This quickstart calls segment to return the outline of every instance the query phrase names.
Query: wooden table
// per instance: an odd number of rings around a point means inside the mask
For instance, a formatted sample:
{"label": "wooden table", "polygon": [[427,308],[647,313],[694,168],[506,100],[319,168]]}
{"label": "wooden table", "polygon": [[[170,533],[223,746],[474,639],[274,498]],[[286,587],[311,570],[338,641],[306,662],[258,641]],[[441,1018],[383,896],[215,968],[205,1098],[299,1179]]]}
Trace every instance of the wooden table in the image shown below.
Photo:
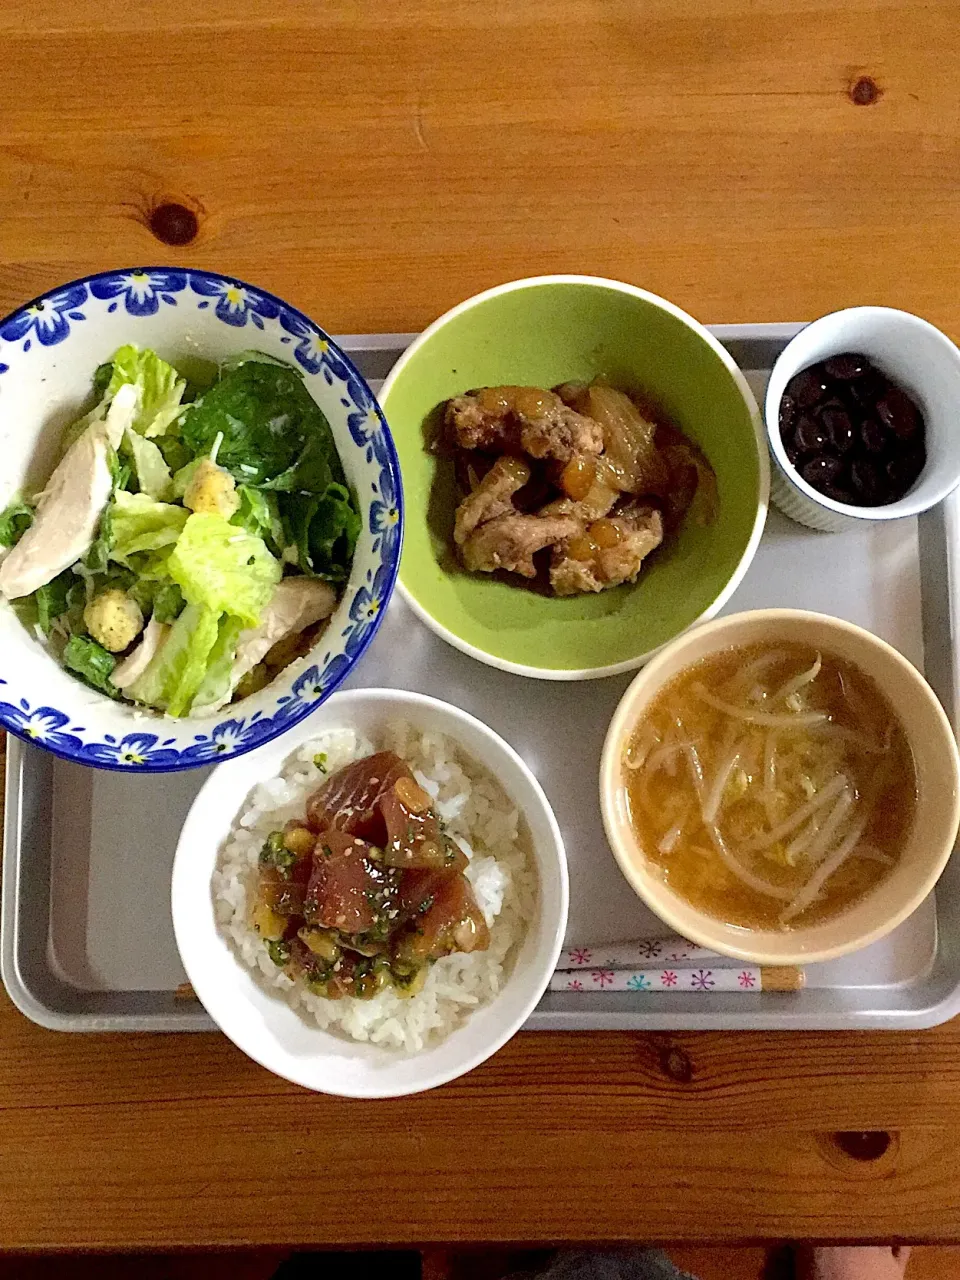
{"label": "wooden table", "polygon": [[[496,0],[195,0],[188,5],[107,0],[1,0],[0,26],[0,310],[91,269],[152,262],[207,266],[244,276],[291,300],[335,332],[414,329],[478,289],[523,274],[567,270],[613,275],[663,293],[705,321],[798,320],[862,300],[912,308],[960,338],[960,115],[957,104],[960,16],[956,0]],[[783,1236],[960,1240],[960,1027],[915,1034],[751,1035],[523,1034],[470,1077],[423,1097],[369,1105],[309,1095],[264,1073],[218,1036],[62,1037],[33,1027],[0,1000],[0,1249],[340,1242],[711,1240]],[[166,202],[196,214],[197,238],[173,249],[151,233],[151,214]],[[830,1135],[867,1129],[893,1135],[879,1159],[855,1160]],[[883,1149],[883,1138],[854,1145],[862,1156]]]}

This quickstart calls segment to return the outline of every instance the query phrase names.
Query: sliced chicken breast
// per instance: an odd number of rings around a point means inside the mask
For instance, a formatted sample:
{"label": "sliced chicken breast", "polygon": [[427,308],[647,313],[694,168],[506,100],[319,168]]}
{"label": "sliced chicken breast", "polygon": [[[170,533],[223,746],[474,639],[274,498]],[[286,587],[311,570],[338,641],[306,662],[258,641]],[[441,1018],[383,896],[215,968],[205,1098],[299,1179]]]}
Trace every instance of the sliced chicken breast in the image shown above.
{"label": "sliced chicken breast", "polygon": [[286,637],[299,632],[331,615],[337,603],[336,593],[330,585],[319,579],[298,576],[284,579],[278,583],[257,627],[241,632],[231,673],[229,689],[218,702],[203,705],[202,711],[206,712],[215,710],[226,703],[242,677],[261,661],[275,644]]}
{"label": "sliced chicken breast", "polygon": [[114,670],[110,678],[111,682],[116,688],[123,690],[136,681],[143,673],[166,639],[171,628],[151,617],[137,646]]}
{"label": "sliced chicken breast", "polygon": [[82,557],[94,541],[100,517],[111,495],[113,483],[108,459],[110,447],[115,450],[136,412],[139,394],[133,385],[119,388],[105,418],[90,425],[68,450],[52,475],[38,502],[34,521],[0,566],[0,592],[10,600],[28,595],[47,583]]}

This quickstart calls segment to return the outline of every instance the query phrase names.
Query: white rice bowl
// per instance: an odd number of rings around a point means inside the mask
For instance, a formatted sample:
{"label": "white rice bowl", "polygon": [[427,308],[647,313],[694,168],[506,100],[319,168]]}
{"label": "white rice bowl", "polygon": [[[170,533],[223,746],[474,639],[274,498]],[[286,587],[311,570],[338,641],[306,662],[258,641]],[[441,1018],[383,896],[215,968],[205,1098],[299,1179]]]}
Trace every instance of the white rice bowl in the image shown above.
{"label": "white rice bowl", "polygon": [[[307,741],[286,761],[279,776],[258,784],[242,809],[221,852],[212,880],[217,922],[243,962],[256,972],[257,980],[321,1028],[392,1049],[416,1052],[450,1034],[477,1006],[490,1002],[499,992],[536,905],[537,881],[519,811],[492,776],[466,759],[451,739],[437,732],[419,732],[407,722],[396,721],[373,741],[352,729],[334,728]],[[412,998],[403,998],[390,986],[371,999],[349,997],[334,1000],[312,993],[302,979],[292,979],[271,961],[266,944],[250,922],[250,910],[256,896],[258,855],[268,835],[293,818],[304,819],[306,799],[326,778],[347,764],[381,750],[392,750],[407,762],[419,783],[432,798],[437,815],[470,860],[465,872],[491,932],[489,950],[448,955],[430,967],[424,988]],[[321,770],[313,761],[322,753],[326,766]]]}
{"label": "white rice bowl", "polygon": [[[430,1089],[466,1073],[497,1051],[527,1020],[549,984],[563,943],[568,909],[568,878],[561,834],[547,798],[527,764],[492,729],[459,708],[419,693],[381,687],[336,692],[308,719],[274,741],[212,770],[184,821],[173,870],[170,898],[176,939],[187,976],[210,1017],[242,1051],[269,1070],[307,1088],[350,1097],[396,1097]],[[381,743],[399,750],[433,789],[452,834],[471,847],[470,875],[492,921],[491,951],[448,957],[434,965],[427,988],[406,1002],[388,990],[371,1001],[328,1001],[297,988],[273,965],[263,968],[261,940],[246,927],[246,897],[262,836],[301,810],[302,798],[323,777],[312,765],[318,741],[330,768]]]}

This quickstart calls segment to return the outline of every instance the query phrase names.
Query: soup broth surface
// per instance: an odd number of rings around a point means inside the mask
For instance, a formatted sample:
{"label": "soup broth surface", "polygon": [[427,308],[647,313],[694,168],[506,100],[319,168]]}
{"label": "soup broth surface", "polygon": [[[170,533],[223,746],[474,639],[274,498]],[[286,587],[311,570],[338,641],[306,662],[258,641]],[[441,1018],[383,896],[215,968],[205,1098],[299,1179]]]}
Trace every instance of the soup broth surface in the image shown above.
{"label": "soup broth surface", "polygon": [[850,662],[806,645],[785,643],[734,648],[712,655],[678,675],[645,710],[629,741],[623,764],[630,819],[641,848],[674,891],[702,911],[735,926],[781,930],[827,920],[861,899],[886,877],[899,859],[913,822],[917,796],[916,768],[904,732],[876,684]]}

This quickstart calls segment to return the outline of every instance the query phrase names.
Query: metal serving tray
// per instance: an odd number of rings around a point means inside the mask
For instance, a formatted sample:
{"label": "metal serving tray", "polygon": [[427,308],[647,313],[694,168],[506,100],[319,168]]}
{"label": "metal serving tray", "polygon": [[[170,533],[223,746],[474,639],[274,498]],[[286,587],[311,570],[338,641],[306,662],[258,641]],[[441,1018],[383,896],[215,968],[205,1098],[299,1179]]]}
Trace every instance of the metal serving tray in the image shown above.
{"label": "metal serving tray", "polygon": [[[201,1006],[174,994],[183,977],[170,921],[168,880],[180,824],[208,770],[151,777],[130,776],[71,765],[11,738],[8,743],[0,973],[13,1000],[28,1017],[49,1028],[80,1031],[212,1029]],[[395,596],[376,640],[351,683],[405,687],[434,693],[479,715],[516,747],[539,776],[555,809],[566,842],[571,882],[569,943],[601,943],[667,932],[626,886],[608,849],[600,821],[595,768],[606,726],[630,675],[572,685],[530,680],[487,668],[441,642]],[[960,859],[954,859],[933,896],[889,938],[845,960],[807,967],[807,988],[798,994],[665,992],[546,994],[526,1026],[532,1029],[885,1028],[931,1026],[960,1012]],[[772,510],[758,554],[729,609],[789,604],[832,613],[871,628],[924,670],[957,725],[957,542],[960,507],[954,498],[929,515],[851,534],[825,535],[803,529]],[[760,398],[773,360],[800,325],[715,326]],[[340,339],[375,388],[411,338],[408,334]]]}

